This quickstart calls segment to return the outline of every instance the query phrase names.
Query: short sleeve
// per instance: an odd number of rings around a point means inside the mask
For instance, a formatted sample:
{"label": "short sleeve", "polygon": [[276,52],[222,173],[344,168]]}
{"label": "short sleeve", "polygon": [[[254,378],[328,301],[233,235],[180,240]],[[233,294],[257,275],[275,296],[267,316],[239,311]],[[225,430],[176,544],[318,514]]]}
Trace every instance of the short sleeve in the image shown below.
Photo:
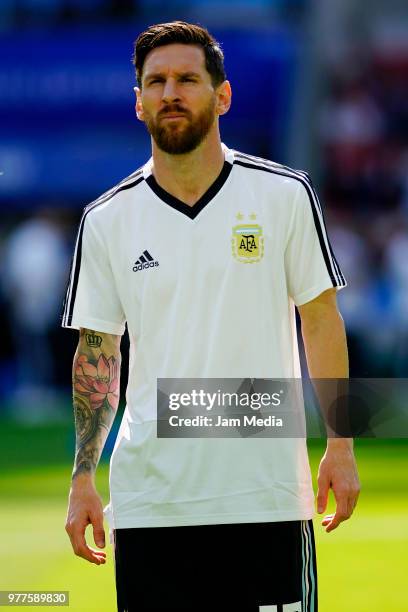
{"label": "short sleeve", "polygon": [[79,227],[74,255],[72,261],[70,276],[65,298],[62,317],[62,327],[77,329],[81,327],[117,335],[123,335],[125,328],[125,316],[120,302],[107,251],[102,237],[92,223],[92,216],[85,211]]}
{"label": "short sleeve", "polygon": [[325,290],[333,287],[338,289],[348,286],[330,244],[323,215],[323,211],[316,192],[309,176],[305,174],[303,179],[299,182],[293,204],[294,208],[285,253],[285,270],[289,295],[297,307],[312,300]]}

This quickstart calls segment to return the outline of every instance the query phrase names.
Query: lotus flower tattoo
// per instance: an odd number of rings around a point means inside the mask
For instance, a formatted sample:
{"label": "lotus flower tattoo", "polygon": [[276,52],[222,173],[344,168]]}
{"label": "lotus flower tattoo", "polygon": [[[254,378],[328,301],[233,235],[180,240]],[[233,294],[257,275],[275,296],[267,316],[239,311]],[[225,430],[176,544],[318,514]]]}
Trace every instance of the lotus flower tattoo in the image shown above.
{"label": "lotus flower tattoo", "polygon": [[78,357],[75,371],[75,390],[81,394],[89,397],[90,405],[93,410],[99,409],[106,400],[111,407],[116,408],[118,402],[119,372],[118,363],[112,355],[108,360],[101,354],[97,362],[96,366],[88,362],[87,355],[81,355]]}

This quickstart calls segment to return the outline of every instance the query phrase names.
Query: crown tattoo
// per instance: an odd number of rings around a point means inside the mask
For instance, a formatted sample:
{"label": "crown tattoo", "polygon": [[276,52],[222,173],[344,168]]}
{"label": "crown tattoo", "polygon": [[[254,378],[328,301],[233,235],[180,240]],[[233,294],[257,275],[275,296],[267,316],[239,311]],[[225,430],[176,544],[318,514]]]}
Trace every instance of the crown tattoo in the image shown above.
{"label": "crown tattoo", "polygon": [[86,341],[88,345],[89,346],[93,348],[98,348],[101,346],[102,342],[102,337],[92,332],[86,334]]}

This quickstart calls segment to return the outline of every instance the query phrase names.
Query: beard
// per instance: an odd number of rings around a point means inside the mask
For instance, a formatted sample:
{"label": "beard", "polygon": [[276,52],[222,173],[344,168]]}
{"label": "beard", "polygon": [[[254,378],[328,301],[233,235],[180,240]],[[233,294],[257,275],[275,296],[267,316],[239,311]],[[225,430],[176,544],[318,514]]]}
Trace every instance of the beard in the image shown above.
{"label": "beard", "polygon": [[[196,149],[206,137],[210,130],[215,120],[215,97],[213,97],[204,109],[195,118],[189,110],[185,109],[177,104],[168,105],[159,112],[156,119],[145,111],[145,121],[147,129],[159,149],[168,154],[179,155],[188,153]],[[184,117],[184,127],[179,124],[181,122],[169,123],[161,119],[169,113],[182,113]]]}

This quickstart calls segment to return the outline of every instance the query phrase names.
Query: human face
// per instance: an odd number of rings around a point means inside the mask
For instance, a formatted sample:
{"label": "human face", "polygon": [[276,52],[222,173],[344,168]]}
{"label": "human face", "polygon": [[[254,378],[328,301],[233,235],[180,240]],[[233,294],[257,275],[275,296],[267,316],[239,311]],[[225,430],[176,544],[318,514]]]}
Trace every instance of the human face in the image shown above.
{"label": "human face", "polygon": [[156,48],[148,54],[144,63],[141,90],[137,90],[137,103],[136,107],[138,118],[145,122],[148,130],[159,149],[170,154],[186,154],[197,148],[216,124],[217,110],[217,97],[210,76],[205,67],[205,56],[202,48],[194,45],[173,44]]}

